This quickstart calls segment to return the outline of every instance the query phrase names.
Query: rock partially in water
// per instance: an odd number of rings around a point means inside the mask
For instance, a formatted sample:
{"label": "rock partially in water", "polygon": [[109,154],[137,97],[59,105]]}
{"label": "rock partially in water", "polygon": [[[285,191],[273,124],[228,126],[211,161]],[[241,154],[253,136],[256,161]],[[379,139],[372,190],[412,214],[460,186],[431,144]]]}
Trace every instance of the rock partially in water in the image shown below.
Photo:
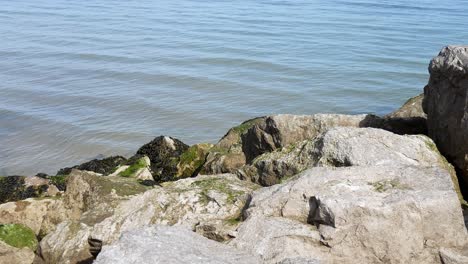
{"label": "rock partially in water", "polygon": [[[253,264],[260,263],[259,259],[251,255],[247,254],[227,245],[207,239],[185,228],[177,227],[155,226],[135,230],[123,233],[120,239],[112,245],[104,246],[102,251],[94,263],[99,264],[120,264],[133,263],[146,264],[160,263],[183,264],[189,263],[196,264]],[[149,253],[155,251],[157,252]]]}
{"label": "rock partially in water", "polygon": [[237,237],[229,243],[234,246],[251,253],[260,255],[265,263],[276,263],[285,259],[298,257],[316,259],[329,263],[440,263],[439,248],[460,249],[467,245],[468,239],[458,198],[453,186],[450,175],[445,169],[435,166],[420,166],[397,164],[383,164],[379,166],[358,166],[334,168],[323,167],[310,169],[281,184],[262,189],[254,193],[251,203],[245,214],[246,220],[239,226]]}
{"label": "rock partially in water", "polygon": [[179,140],[171,137],[165,136],[159,136],[150,142],[144,145],[137,151],[137,155],[144,155],[148,156],[151,162],[151,168],[154,180],[157,182],[161,182],[170,181],[175,179],[178,171],[177,165],[180,161],[180,157],[184,152],[188,150],[189,146],[185,144]]}
{"label": "rock partially in water", "polygon": [[420,134],[427,135],[427,116],[423,110],[422,104],[424,97],[424,93],[411,98],[404,103],[405,104],[395,111],[382,117],[374,115],[368,115],[368,116],[362,126],[365,127],[370,127],[383,129],[401,135],[413,135]]}
{"label": "rock partially in water", "polygon": [[428,118],[428,127],[429,135],[437,145],[442,154],[446,156],[448,160],[454,164],[464,178],[466,184],[468,181],[468,46],[449,46],[442,49],[438,56],[432,60],[429,67],[430,77],[428,84],[424,89],[425,96],[423,105]]}
{"label": "rock partially in water", "polygon": [[71,173],[72,169],[76,169],[80,170],[89,171],[101,174],[106,175],[113,173],[118,166],[125,164],[127,159],[121,156],[113,156],[102,159],[94,159],[85,163],[71,167],[60,169],[57,173],[57,175],[67,175]]}

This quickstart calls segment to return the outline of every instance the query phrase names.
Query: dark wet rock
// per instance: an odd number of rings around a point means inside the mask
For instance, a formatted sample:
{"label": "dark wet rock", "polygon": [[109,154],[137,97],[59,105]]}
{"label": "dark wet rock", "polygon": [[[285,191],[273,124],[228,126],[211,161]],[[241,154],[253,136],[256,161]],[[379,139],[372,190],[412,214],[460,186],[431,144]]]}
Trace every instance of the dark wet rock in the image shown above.
{"label": "dark wet rock", "polygon": [[12,201],[16,201],[25,199],[33,197],[39,197],[46,193],[49,187],[48,184],[28,185],[24,182],[27,177],[23,176],[8,176],[6,177],[0,177],[0,203],[4,203]]}
{"label": "dark wet rock", "polygon": [[391,113],[382,117],[374,115],[368,115],[364,122],[360,125],[363,127],[370,127],[383,129],[400,135],[406,135],[404,134],[413,135],[420,134],[427,135],[427,117],[422,108],[422,102],[425,94],[420,94],[420,95],[410,98],[402,107]]}
{"label": "dark wet rock", "polygon": [[180,156],[190,147],[181,141],[177,139],[166,136],[159,136],[152,141],[144,145],[137,151],[137,155],[145,155],[150,158],[151,164],[151,168],[154,180],[158,182],[170,181],[175,179],[178,171],[177,166],[180,160]]}
{"label": "dark wet rock", "polygon": [[438,56],[432,60],[429,67],[430,77],[428,84],[424,89],[425,96],[423,106],[428,118],[428,129],[429,135],[434,141],[441,152],[449,161],[453,163],[466,183],[468,183],[468,46],[449,46],[442,49]]}
{"label": "dark wet rock", "polygon": [[117,167],[126,163],[127,159],[121,156],[112,156],[107,158],[101,159],[94,159],[88,162],[78,165],[61,169],[57,173],[57,175],[67,175],[71,173],[72,169],[75,169],[95,172],[100,174],[107,175],[113,173],[116,168]]}

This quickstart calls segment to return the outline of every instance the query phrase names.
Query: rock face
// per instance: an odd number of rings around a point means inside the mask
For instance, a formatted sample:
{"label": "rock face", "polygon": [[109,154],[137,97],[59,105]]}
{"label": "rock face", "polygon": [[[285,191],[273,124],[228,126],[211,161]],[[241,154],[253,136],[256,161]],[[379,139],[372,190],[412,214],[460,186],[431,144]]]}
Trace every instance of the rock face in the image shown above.
{"label": "rock face", "polygon": [[177,139],[165,136],[159,136],[152,141],[148,143],[143,146],[137,151],[137,155],[144,155],[148,156],[151,162],[151,167],[154,180],[158,182],[162,182],[172,180],[177,173],[177,165],[179,161],[180,156],[190,147]]}
{"label": "rock face", "polygon": [[332,127],[339,126],[346,126],[355,127],[366,126],[366,121],[367,115],[356,115],[319,114],[310,116],[290,115],[277,115],[258,118],[247,121],[237,127],[232,128],[210,151],[202,172],[209,174],[234,172],[246,164],[250,164],[255,158],[264,153],[270,152],[280,148],[287,147],[300,141],[308,139],[312,139],[322,132]]}
{"label": "rock face", "polygon": [[151,188],[139,184],[136,179],[119,177],[105,177],[87,172],[74,171],[70,175],[69,183],[64,199],[64,206],[70,211],[68,219],[57,226],[55,231],[47,235],[40,243],[40,255],[46,263],[73,263],[81,261],[92,260],[100,249],[100,245],[107,245],[117,240],[123,232],[153,224],[176,225],[186,226],[214,240],[222,241],[232,237],[232,233],[239,223],[242,210],[248,202],[250,193],[257,187],[251,183],[239,180],[233,175],[224,175],[202,176],[165,183],[163,187],[157,186]]}
{"label": "rock face", "polygon": [[[105,246],[94,263],[99,264],[116,264],[137,263],[146,264],[160,263],[183,264],[187,263],[202,264],[222,264],[229,263],[236,264],[241,263],[249,264],[260,263],[256,257],[249,255],[227,245],[212,241],[184,228],[178,227],[157,226],[131,231],[124,233],[118,242],[110,246]],[[153,254],[147,254],[155,250],[158,251]]]}
{"label": "rock face", "polygon": [[112,176],[127,177],[134,178],[142,180],[153,180],[153,177],[151,173],[151,167],[150,169],[151,164],[150,160],[147,156],[135,157],[131,159],[127,163],[127,165],[124,165],[117,168],[115,172],[108,176]]}
{"label": "rock face", "polygon": [[439,248],[461,248],[468,240],[458,199],[448,172],[444,168],[437,167],[396,164],[376,166],[356,166],[336,168],[323,167],[310,169],[296,176],[285,183],[262,189],[255,193],[245,215],[246,219],[238,230],[238,236],[229,244],[252,253],[260,255],[265,263],[276,263],[285,259],[295,257],[318,259],[327,263],[440,263]]}
{"label": "rock face", "polygon": [[66,219],[66,213],[63,207],[63,202],[59,199],[30,199],[0,204],[0,223],[5,224],[21,224],[30,228],[31,228],[36,235],[44,235],[54,230],[55,226]]}
{"label": "rock face", "polygon": [[457,167],[468,184],[468,46],[449,46],[442,49],[438,56],[432,60],[429,67],[430,77],[429,82],[424,89],[425,96],[423,105],[428,117],[428,126],[429,136],[435,141],[441,152]]}
{"label": "rock face", "polygon": [[237,174],[242,178],[249,179],[264,186],[271,186],[308,168],[320,166],[331,167],[365,166],[374,165],[395,165],[400,164],[420,166],[428,166],[437,165],[447,169],[451,175],[458,193],[460,193],[456,176],[454,170],[440,154],[431,139],[422,135],[415,135],[401,136],[381,129],[367,128],[339,127],[332,128],[313,139],[300,142],[287,148],[279,149],[270,153],[266,153],[256,158],[252,163],[238,170]]}
{"label": "rock face", "polygon": [[60,169],[57,173],[57,175],[67,175],[71,173],[72,169],[76,169],[81,170],[90,171],[105,175],[111,174],[117,166],[122,165],[126,162],[126,158],[119,156],[112,156],[107,158],[101,159],[94,159],[88,162],[78,165],[71,167]]}
{"label": "rock face", "polygon": [[13,247],[1,241],[0,242],[0,263],[6,263],[25,264],[29,264],[33,263],[34,257],[35,259],[34,251],[28,248],[19,248]]}

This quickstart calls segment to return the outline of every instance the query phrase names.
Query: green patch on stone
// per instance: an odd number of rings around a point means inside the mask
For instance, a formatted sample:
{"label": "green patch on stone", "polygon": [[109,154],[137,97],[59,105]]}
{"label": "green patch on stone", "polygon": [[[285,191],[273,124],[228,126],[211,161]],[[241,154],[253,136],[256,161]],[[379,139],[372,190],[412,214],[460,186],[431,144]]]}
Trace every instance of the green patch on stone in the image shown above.
{"label": "green patch on stone", "polygon": [[25,226],[18,224],[2,224],[0,227],[0,240],[11,246],[18,248],[22,248],[26,247],[32,250],[37,249],[38,241],[33,231],[29,228]]}
{"label": "green patch on stone", "polygon": [[114,191],[119,196],[128,196],[138,194],[146,191],[153,187],[143,185],[139,183],[136,179],[132,178],[120,177],[94,177],[94,187],[98,188],[101,196],[106,196]]}
{"label": "green patch on stone", "polygon": [[199,144],[192,146],[188,149],[180,156],[180,160],[177,166],[178,170],[178,178],[184,178],[191,177],[196,175],[205,162],[207,153],[209,152],[213,145],[211,144]]}
{"label": "green patch on stone", "polygon": [[126,169],[118,174],[119,176],[124,177],[131,177],[135,175],[139,170],[144,168],[148,165],[146,162],[145,158],[141,158],[131,165]]}
{"label": "green patch on stone", "polygon": [[372,186],[373,186],[375,191],[382,193],[392,189],[406,190],[410,190],[411,189],[409,185],[400,183],[398,179],[394,179],[390,180],[384,180],[376,182],[370,183],[368,184]]}
{"label": "green patch on stone", "polygon": [[223,193],[227,195],[226,201],[231,204],[235,202],[239,196],[244,194],[244,192],[239,190],[233,190],[226,181],[225,179],[219,178],[209,178],[211,179],[206,179],[194,182],[190,186],[195,187],[202,189],[200,194],[202,203],[207,203],[212,199],[209,195],[209,190],[219,191],[217,192]]}
{"label": "green patch on stone", "polygon": [[246,132],[255,125],[259,123],[262,119],[260,118],[256,118],[254,119],[248,120],[237,126],[232,128],[231,131],[232,131],[240,135],[244,134]]}
{"label": "green patch on stone", "polygon": [[242,221],[240,217],[234,217],[230,218],[225,220],[225,221],[228,225],[235,226],[237,225]]}
{"label": "green patch on stone", "polygon": [[54,185],[61,191],[65,191],[67,183],[68,175],[57,175],[55,176],[51,176],[48,178],[50,183]]}

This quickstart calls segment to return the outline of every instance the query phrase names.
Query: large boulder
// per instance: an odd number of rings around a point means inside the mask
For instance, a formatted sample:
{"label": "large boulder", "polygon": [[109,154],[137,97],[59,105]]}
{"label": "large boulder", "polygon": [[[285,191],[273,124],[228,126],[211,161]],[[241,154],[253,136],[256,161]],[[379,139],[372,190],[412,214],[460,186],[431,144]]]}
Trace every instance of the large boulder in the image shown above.
{"label": "large boulder", "polygon": [[200,264],[235,264],[239,263],[248,264],[260,263],[258,258],[247,254],[227,245],[210,240],[199,235],[185,228],[178,227],[158,226],[154,226],[125,232],[117,242],[111,245],[105,246],[94,263],[99,264],[115,264],[138,263],[145,264],[160,263],[183,264],[187,263]]}
{"label": "large boulder", "polygon": [[312,139],[322,132],[332,127],[341,126],[359,127],[368,125],[367,119],[368,115],[317,114],[315,115],[277,115],[258,118],[246,121],[239,126],[230,129],[226,135],[210,150],[202,172],[207,174],[222,173],[230,173],[234,172],[246,164],[251,164],[254,159],[260,155],[266,153],[282,148],[287,147],[307,139]]}
{"label": "large boulder", "polygon": [[433,59],[429,66],[430,78],[428,83],[424,90],[425,95],[423,105],[424,109],[427,114],[429,135],[435,142],[443,155],[456,166],[464,178],[466,183],[468,183],[468,46],[449,46],[442,49],[438,56]]}
{"label": "large boulder", "polygon": [[178,171],[177,166],[180,160],[180,156],[190,147],[181,141],[177,139],[171,137],[165,136],[159,136],[150,142],[144,145],[137,151],[137,155],[144,155],[149,157],[151,163],[151,167],[154,180],[158,182],[170,181],[175,179]]}
{"label": "large boulder", "polygon": [[99,252],[102,245],[108,245],[116,241],[123,232],[153,224],[174,225],[181,225],[186,226],[211,239],[221,241],[227,240],[233,237],[233,232],[240,222],[242,210],[248,202],[252,191],[256,188],[254,184],[237,179],[234,175],[222,175],[202,176],[164,183],[163,186],[146,187],[138,183],[137,179],[121,177],[105,177],[87,172],[74,171],[70,176],[68,187],[64,199],[64,205],[70,212],[70,217],[56,227],[55,231],[47,235],[40,243],[40,254],[45,263],[74,263],[82,261],[91,261]]}
{"label": "large boulder", "polygon": [[249,179],[264,186],[276,184],[308,168],[320,166],[332,167],[384,165],[391,166],[396,165],[439,166],[445,169],[450,173],[456,189],[462,199],[456,174],[453,168],[438,151],[431,139],[423,135],[399,135],[380,129],[370,128],[336,127],[328,130],[319,135],[313,140],[303,141],[289,147],[276,150],[270,153],[266,153],[256,158],[251,165],[244,166],[236,172],[242,179]]}
{"label": "large boulder", "polygon": [[230,244],[249,253],[260,255],[265,263],[276,263],[286,259],[294,258],[317,259],[326,263],[440,263],[439,251],[443,248],[457,250],[462,249],[468,241],[467,234],[458,198],[450,175],[447,170],[437,166],[426,166],[393,163],[377,165],[367,165],[335,168],[325,167],[311,168],[283,183],[255,191],[249,207],[245,212],[246,221],[239,227],[237,237]]}
{"label": "large boulder", "polygon": [[28,199],[19,201],[0,204],[0,223],[5,224],[20,224],[26,226],[32,230],[36,235],[41,237],[54,230],[56,225],[63,221],[67,218],[67,213],[64,207],[61,199],[50,198],[38,199],[30,198]]}

